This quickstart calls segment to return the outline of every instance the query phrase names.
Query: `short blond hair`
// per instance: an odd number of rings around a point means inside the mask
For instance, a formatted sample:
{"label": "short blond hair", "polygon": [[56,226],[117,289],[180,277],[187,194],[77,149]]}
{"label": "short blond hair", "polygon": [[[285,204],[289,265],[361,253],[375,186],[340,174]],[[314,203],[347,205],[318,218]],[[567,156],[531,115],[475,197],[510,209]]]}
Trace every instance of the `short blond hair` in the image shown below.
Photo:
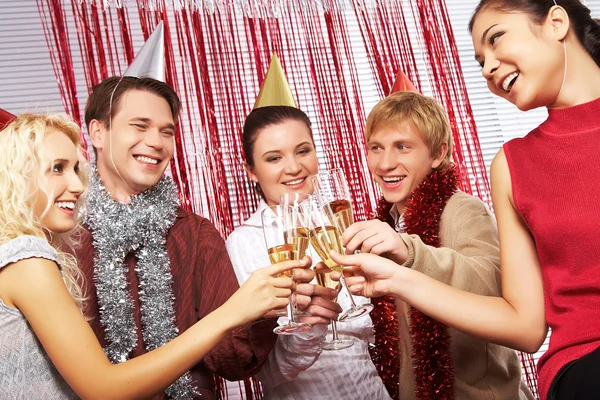
{"label": "short blond hair", "polygon": [[452,150],[452,134],[447,114],[441,106],[433,99],[415,92],[404,91],[391,94],[377,104],[370,113],[367,119],[365,133],[368,142],[377,128],[385,125],[409,122],[413,124],[430,150],[430,155],[434,158],[438,157],[442,150],[442,143],[448,144],[448,150],[442,162],[436,169],[440,170],[450,165]]}
{"label": "short blond hair", "polygon": [[[42,164],[43,139],[54,130],[63,133],[79,148],[81,131],[78,125],[66,114],[37,115],[23,113],[6,126],[0,133],[0,148],[3,152],[0,163],[0,245],[23,235],[31,235],[47,240],[56,248],[65,283],[69,292],[82,311],[84,299],[82,287],[83,279],[75,258],[61,249],[62,244],[71,245],[76,243],[72,231],[66,234],[58,235],[47,230],[34,215],[35,196],[31,189],[33,187],[41,187],[46,178],[45,172],[50,166]],[[81,165],[78,175],[85,187],[86,182],[85,167]],[[85,161],[79,152],[80,165]],[[81,226],[76,223],[76,230]]]}

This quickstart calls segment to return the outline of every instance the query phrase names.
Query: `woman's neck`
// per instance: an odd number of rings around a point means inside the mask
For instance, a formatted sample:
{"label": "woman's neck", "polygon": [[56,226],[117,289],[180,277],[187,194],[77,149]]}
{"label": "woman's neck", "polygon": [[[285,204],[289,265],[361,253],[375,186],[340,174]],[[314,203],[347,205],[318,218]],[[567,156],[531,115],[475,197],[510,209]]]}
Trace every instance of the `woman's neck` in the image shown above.
{"label": "woman's neck", "polygon": [[581,45],[575,45],[572,41],[567,44],[567,72],[562,89],[557,99],[548,109],[563,109],[590,102],[600,97],[600,69],[593,59]]}

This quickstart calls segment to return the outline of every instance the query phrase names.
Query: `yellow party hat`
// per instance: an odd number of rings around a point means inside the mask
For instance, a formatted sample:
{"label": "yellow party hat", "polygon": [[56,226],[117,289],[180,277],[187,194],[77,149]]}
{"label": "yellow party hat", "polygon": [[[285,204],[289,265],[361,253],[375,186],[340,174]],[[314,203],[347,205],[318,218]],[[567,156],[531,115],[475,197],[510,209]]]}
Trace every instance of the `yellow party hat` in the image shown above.
{"label": "yellow party hat", "polygon": [[286,77],[278,57],[276,54],[273,54],[269,68],[263,82],[255,103],[253,109],[269,106],[288,106],[298,108],[293,96]]}

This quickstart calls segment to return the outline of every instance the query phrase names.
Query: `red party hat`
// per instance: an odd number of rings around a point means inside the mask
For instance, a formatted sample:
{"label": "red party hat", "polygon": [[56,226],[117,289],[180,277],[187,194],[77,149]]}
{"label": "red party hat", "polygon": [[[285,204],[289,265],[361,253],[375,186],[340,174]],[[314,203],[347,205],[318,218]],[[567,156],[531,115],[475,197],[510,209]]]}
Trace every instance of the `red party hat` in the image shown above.
{"label": "red party hat", "polygon": [[405,74],[402,70],[398,70],[397,76],[389,94],[397,92],[406,91],[419,92]]}

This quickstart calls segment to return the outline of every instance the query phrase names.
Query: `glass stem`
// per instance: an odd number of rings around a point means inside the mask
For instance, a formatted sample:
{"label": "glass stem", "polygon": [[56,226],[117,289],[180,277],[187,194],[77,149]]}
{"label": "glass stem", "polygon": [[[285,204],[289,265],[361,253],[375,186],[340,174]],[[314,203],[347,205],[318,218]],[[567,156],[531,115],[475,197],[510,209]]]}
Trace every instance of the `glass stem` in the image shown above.
{"label": "glass stem", "polygon": [[291,323],[295,322],[294,317],[293,307],[292,302],[292,296],[290,296],[290,300],[286,308],[287,316],[288,319],[290,323]]}
{"label": "glass stem", "polygon": [[331,320],[333,321],[331,322],[332,328],[332,341],[335,342],[339,340],[338,337],[338,335],[336,321]]}
{"label": "glass stem", "polygon": [[355,300],[354,302],[353,296],[348,287],[342,272],[342,274],[340,278],[340,282],[342,286],[342,287],[348,294],[350,298],[352,308],[356,307]]}

